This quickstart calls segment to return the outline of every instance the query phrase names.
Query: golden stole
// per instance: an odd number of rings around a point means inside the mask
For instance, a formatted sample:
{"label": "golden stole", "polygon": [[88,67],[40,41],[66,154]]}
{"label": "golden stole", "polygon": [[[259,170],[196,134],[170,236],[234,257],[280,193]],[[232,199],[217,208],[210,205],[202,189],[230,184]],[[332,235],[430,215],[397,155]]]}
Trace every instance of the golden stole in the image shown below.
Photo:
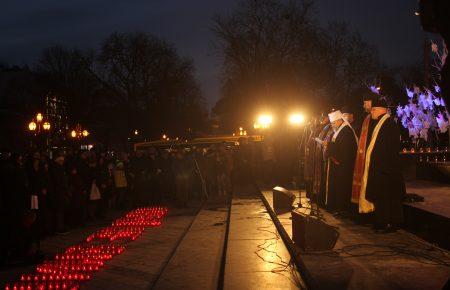
{"label": "golden stole", "polygon": [[360,137],[358,141],[357,151],[354,170],[353,176],[352,191],[352,195],[351,202],[358,204],[359,202],[359,197],[361,190],[361,182],[363,177],[364,171],[366,148],[368,134],[370,123],[371,116],[369,113],[364,120],[361,131]]}
{"label": "golden stole", "polygon": [[364,172],[361,186],[361,190],[359,198],[359,213],[367,213],[374,212],[375,208],[374,204],[369,201],[365,198],[366,194],[367,183],[370,165],[371,156],[378,134],[381,128],[384,123],[390,116],[389,114],[385,114],[378,123],[375,127],[368,147],[367,149],[365,161]]}

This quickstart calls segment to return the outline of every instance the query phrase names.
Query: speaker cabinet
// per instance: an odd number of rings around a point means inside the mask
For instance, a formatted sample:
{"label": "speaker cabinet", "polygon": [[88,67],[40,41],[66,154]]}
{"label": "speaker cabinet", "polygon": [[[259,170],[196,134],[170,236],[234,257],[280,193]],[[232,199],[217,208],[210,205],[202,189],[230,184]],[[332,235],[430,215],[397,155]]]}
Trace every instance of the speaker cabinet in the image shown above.
{"label": "speaker cabinet", "polygon": [[305,214],[295,210],[291,212],[292,216],[292,238],[296,245],[297,245],[305,251],[317,251],[332,250],[336,243],[340,233],[333,227],[320,220],[316,217]]}
{"label": "speaker cabinet", "polygon": [[293,203],[295,199],[295,195],[291,192],[282,187],[277,186],[273,188],[273,206],[275,211],[277,212],[286,211],[290,211],[292,208]]}

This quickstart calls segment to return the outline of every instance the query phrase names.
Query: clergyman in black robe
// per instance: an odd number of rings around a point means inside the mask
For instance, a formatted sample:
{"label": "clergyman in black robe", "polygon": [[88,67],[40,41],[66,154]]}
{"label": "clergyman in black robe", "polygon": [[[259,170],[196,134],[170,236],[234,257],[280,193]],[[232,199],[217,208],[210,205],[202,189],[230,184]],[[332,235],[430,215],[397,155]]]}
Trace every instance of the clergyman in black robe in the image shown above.
{"label": "clergyman in black robe", "polygon": [[[396,226],[403,222],[403,214],[402,203],[405,193],[405,185],[401,171],[399,154],[400,150],[400,132],[398,126],[392,117],[383,112],[380,114],[373,113],[378,108],[386,108],[385,100],[380,102],[375,101],[372,110],[373,130],[370,143],[373,143],[370,156],[365,156],[370,159],[367,176],[366,195],[366,199],[373,203],[375,207],[375,217],[376,229],[395,230]],[[369,144],[368,151],[371,145]]]}
{"label": "clergyman in black robe", "polygon": [[[331,141],[327,145],[326,156],[328,159],[328,173],[326,199],[326,206],[329,210],[336,211],[346,211],[350,210],[354,164],[356,155],[357,145],[356,135],[348,122],[339,119],[333,122],[335,127],[334,130],[335,132]],[[337,111],[330,114],[336,114],[343,116],[339,111]]]}

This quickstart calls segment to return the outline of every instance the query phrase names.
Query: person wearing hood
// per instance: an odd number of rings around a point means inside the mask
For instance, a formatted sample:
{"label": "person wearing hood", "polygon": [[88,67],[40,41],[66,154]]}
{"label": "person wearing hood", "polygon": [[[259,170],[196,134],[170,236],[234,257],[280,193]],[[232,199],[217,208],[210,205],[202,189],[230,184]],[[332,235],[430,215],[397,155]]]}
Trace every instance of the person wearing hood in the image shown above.
{"label": "person wearing hood", "polygon": [[351,202],[352,179],[354,163],[356,153],[357,137],[352,127],[347,121],[343,119],[342,111],[338,110],[330,113],[328,116],[334,133],[329,141],[324,141],[325,155],[327,159],[327,173],[325,197],[325,204],[328,209],[332,211],[340,212],[349,210]]}

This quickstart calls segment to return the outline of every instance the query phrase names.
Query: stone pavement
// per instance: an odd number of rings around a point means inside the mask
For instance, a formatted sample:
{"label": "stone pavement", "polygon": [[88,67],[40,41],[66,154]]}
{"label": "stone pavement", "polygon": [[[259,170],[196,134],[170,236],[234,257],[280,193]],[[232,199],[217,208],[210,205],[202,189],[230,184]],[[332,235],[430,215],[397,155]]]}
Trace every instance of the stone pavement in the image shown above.
{"label": "stone pavement", "polygon": [[162,270],[169,260],[175,249],[191,225],[196,215],[197,209],[193,208],[185,209],[175,209],[169,208],[169,214],[165,217],[161,226],[147,228],[143,234],[136,240],[128,244],[125,252],[108,261],[102,269],[94,275],[92,280],[81,287],[84,289],[150,289],[156,280]]}
{"label": "stone pavement", "polygon": [[[145,231],[137,240],[132,242],[127,245],[127,249],[123,254],[116,256],[111,260],[106,263],[104,268],[94,274],[92,280],[82,285],[82,289],[148,289],[169,259],[175,248],[194,219],[196,215],[199,205],[194,205],[193,207],[185,209],[169,209],[169,214],[164,218],[163,223],[160,227],[148,228]],[[67,234],[63,235],[57,235],[48,237],[41,242],[41,249],[49,258],[68,247],[76,244],[83,240],[90,234],[101,228],[110,224],[110,222],[103,222],[73,230]],[[15,280],[23,273],[33,272],[35,268],[34,264],[28,266],[14,267],[0,270],[0,282],[1,288],[10,281]],[[126,212],[116,212],[112,214],[111,218],[117,218]]]}
{"label": "stone pavement", "polygon": [[[124,214],[124,211],[116,211],[109,213],[109,221],[100,221],[89,224],[81,228],[76,228],[65,234],[49,236],[45,238],[41,241],[41,249],[45,256],[49,258],[53,257],[57,253],[62,251],[66,248],[70,246],[78,243],[88,236],[88,235],[105,226],[110,224],[110,221],[115,218]],[[0,286],[3,287],[7,283],[18,278],[23,273],[33,272],[35,268],[34,264],[33,265],[21,266],[10,267],[0,270]]]}
{"label": "stone pavement", "polygon": [[230,225],[228,239],[228,246],[226,254],[225,272],[223,289],[229,290],[242,289],[253,289],[257,290],[262,289],[297,289],[302,288],[302,282],[295,267],[290,261],[290,256],[262,202],[258,196],[244,198],[236,197],[232,200],[230,219]]}

